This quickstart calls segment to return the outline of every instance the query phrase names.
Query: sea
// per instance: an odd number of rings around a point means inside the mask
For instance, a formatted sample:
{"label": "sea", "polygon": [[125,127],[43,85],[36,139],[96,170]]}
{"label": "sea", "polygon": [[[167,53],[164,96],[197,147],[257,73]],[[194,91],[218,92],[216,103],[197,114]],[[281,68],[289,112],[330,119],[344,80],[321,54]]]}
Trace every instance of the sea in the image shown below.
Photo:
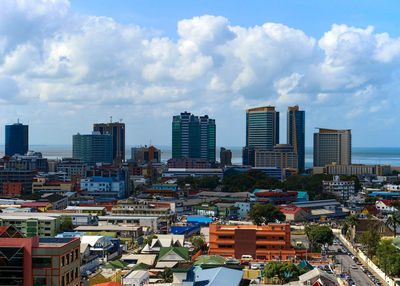
{"label": "sea", "polygon": [[[352,147],[352,164],[358,164],[375,165],[377,164],[382,165],[387,164],[400,166],[400,147]],[[59,159],[63,157],[72,157],[72,145],[30,145],[30,150],[41,152],[44,157],[51,159]],[[242,147],[235,146],[231,147],[223,146],[232,151],[232,164],[242,164]],[[305,162],[306,169],[313,166],[313,151],[312,147],[306,147]],[[156,146],[161,149],[162,153],[161,160],[166,162],[172,155],[170,146],[162,146]],[[127,159],[131,158],[131,148],[136,146],[128,146],[126,148],[126,157]],[[0,145],[0,157],[4,156],[4,145]],[[217,158],[219,158],[219,147],[217,147]]]}

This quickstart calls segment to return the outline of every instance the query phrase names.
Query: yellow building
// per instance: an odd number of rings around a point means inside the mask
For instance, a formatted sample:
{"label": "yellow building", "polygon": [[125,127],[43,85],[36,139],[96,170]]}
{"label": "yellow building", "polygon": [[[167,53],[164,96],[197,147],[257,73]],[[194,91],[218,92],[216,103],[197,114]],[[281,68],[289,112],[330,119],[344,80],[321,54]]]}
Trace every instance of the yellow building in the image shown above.
{"label": "yellow building", "polygon": [[72,190],[72,183],[70,182],[62,182],[60,181],[48,182],[46,177],[36,177],[33,182],[32,185],[32,191],[34,192],[47,191],[53,191],[58,192],[56,191],[65,192],[71,192]]}
{"label": "yellow building", "polygon": [[89,278],[89,286],[92,286],[96,284],[104,283],[109,282],[113,282],[121,284],[121,282],[122,270],[120,269],[115,270],[111,269],[103,269],[100,271],[95,273],[91,276]]}

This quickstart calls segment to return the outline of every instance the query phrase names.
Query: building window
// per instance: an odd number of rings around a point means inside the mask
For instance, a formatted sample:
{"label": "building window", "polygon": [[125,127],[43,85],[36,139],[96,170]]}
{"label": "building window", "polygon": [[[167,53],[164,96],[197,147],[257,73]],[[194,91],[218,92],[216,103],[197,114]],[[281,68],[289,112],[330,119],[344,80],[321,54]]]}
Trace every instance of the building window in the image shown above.
{"label": "building window", "polygon": [[219,245],[219,248],[232,248],[232,245]]}
{"label": "building window", "polygon": [[219,239],[233,239],[233,237],[231,236],[218,236]]}
{"label": "building window", "polygon": [[65,258],[63,255],[61,258],[61,266],[62,268],[65,264]]}
{"label": "building window", "polygon": [[268,248],[264,245],[257,245],[256,248],[259,249],[265,249]]}
{"label": "building window", "polygon": [[75,249],[75,259],[78,259],[79,255],[78,257],[78,249]]}
{"label": "building window", "polygon": [[268,238],[265,236],[256,236],[256,239],[259,240],[264,240]]}
{"label": "building window", "polygon": [[34,277],[33,285],[36,286],[41,286],[46,285],[46,278],[44,277]]}
{"label": "building window", "polygon": [[51,257],[33,257],[32,260],[32,268],[51,268],[52,264],[51,265],[52,260]]}

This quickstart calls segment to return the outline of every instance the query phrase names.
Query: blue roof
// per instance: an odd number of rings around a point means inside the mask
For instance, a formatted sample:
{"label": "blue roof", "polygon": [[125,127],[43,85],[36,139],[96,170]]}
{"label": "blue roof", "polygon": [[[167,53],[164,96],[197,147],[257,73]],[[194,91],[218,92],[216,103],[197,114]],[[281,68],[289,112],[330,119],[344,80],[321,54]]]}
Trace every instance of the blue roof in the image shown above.
{"label": "blue roof", "polygon": [[399,196],[400,194],[396,192],[374,192],[368,195],[371,196],[381,196],[379,195],[388,196]]}
{"label": "blue roof", "polygon": [[[224,267],[216,267],[218,268],[204,269],[197,272],[195,278],[195,285],[199,284],[200,285],[216,286],[225,285],[239,285],[240,282],[244,273],[242,270],[232,269]],[[208,284],[199,283],[201,282],[207,283]]]}
{"label": "blue roof", "polygon": [[206,217],[198,217],[190,216],[192,217],[187,217],[187,222],[201,222],[208,223],[212,222],[212,218]]}
{"label": "blue roof", "polygon": [[111,182],[118,181],[117,178],[113,177],[106,177],[96,176],[93,176],[89,177],[91,181],[96,182]]}
{"label": "blue roof", "polygon": [[298,194],[297,197],[308,197],[308,193],[304,191],[297,191]]}

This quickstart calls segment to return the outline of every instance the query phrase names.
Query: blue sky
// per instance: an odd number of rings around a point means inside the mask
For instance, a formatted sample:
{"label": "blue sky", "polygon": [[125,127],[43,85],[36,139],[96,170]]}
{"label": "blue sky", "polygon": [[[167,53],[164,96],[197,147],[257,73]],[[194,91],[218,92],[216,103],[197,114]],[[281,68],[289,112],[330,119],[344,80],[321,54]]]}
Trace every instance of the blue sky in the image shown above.
{"label": "blue sky", "polygon": [[4,125],[15,122],[19,118],[30,125],[30,143],[35,144],[71,144],[73,134],[90,132],[93,123],[121,119],[127,124],[127,145],[149,144],[170,145],[172,116],[186,110],[199,115],[208,114],[217,121],[217,146],[243,146],[245,142],[245,108],[274,104],[281,113],[281,144],[286,142],[286,106],[297,104],[306,111],[306,146],[312,146],[313,127],[321,127],[353,130],[353,146],[399,146],[398,123],[400,116],[397,111],[400,107],[400,25],[398,19],[400,12],[398,1],[129,1],[5,0],[0,3],[0,110],[0,142],[4,142]]}
{"label": "blue sky", "polygon": [[386,32],[393,36],[399,36],[400,30],[400,24],[398,17],[400,10],[400,3],[396,1],[375,1],[371,0],[361,1],[327,1],[319,0],[300,1],[296,0],[290,1],[209,1],[143,1],[107,0],[89,1],[71,0],[71,10],[81,14],[101,15],[111,17],[122,23],[129,24],[133,23],[141,26],[150,27],[163,31],[166,35],[176,38],[176,25],[178,21],[205,14],[218,15],[228,18],[232,25],[248,26],[261,25],[267,22],[277,22],[304,31],[309,35],[319,38],[335,23],[364,28],[372,24],[378,33]]}

